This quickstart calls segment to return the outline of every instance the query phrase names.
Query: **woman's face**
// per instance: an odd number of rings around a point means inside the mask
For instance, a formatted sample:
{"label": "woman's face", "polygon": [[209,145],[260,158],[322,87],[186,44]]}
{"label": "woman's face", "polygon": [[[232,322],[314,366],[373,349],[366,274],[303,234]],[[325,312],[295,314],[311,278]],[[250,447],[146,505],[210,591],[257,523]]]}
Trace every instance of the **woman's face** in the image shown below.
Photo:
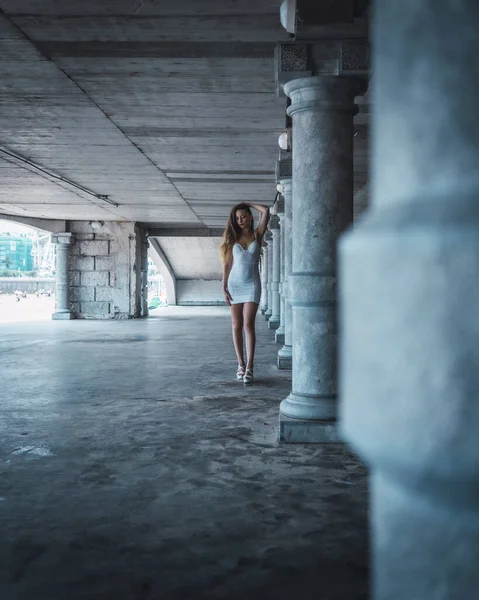
{"label": "woman's face", "polygon": [[236,222],[240,229],[246,229],[250,227],[252,218],[251,216],[247,211],[243,210],[237,210],[236,212],[235,219],[236,217]]}

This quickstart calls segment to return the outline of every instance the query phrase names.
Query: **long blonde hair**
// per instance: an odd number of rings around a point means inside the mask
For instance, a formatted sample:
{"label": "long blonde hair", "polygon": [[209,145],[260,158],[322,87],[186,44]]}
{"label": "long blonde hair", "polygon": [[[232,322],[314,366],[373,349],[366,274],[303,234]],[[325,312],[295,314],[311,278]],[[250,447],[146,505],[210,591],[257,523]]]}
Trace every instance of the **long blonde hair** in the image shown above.
{"label": "long blonde hair", "polygon": [[232,208],[226,227],[224,231],[220,248],[221,256],[223,263],[227,262],[228,257],[231,253],[234,245],[236,243],[240,236],[241,231],[236,221],[236,211],[241,210],[247,212],[252,217],[251,222],[251,232],[253,232],[253,216],[250,207],[244,203],[240,203]]}

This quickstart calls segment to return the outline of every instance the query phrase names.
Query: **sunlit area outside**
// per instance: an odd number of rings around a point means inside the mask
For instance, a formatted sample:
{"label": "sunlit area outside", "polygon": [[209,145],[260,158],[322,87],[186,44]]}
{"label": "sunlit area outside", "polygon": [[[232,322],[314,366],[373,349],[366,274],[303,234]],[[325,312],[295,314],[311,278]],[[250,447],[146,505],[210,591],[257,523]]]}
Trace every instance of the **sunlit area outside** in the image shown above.
{"label": "sunlit area outside", "polygon": [[155,314],[159,312],[155,309],[160,309],[168,305],[167,298],[166,289],[163,277],[159,272],[151,257],[148,257],[148,308],[150,313]]}
{"label": "sunlit area outside", "polygon": [[8,221],[0,221],[0,322],[30,321],[51,319],[54,306],[55,275],[54,270],[54,247],[51,243],[51,233],[28,227]]}
{"label": "sunlit area outside", "polygon": [[[0,322],[51,320],[55,305],[55,246],[51,242],[51,233],[7,221],[0,220]],[[153,314],[168,305],[168,301],[164,281],[152,259],[148,257],[148,310]]]}

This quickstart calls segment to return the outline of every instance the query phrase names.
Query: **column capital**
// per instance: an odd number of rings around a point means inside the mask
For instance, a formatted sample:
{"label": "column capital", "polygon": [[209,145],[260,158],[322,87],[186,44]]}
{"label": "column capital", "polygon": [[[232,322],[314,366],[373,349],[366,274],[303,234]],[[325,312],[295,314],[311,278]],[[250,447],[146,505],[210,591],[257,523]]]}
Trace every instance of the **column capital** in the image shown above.
{"label": "column capital", "polygon": [[370,71],[370,47],[366,29],[363,33],[364,38],[347,39],[320,39],[301,42],[283,42],[277,44],[275,52],[275,77],[277,94],[287,93],[284,87],[287,82],[315,75],[332,76],[362,76],[368,79]]}
{"label": "column capital", "polygon": [[74,234],[65,232],[63,233],[58,233],[52,234],[51,238],[51,242],[58,247],[69,247],[75,242],[75,238]]}
{"label": "column capital", "polygon": [[273,214],[274,215],[271,215],[269,223],[269,228],[271,231],[273,233],[279,229],[279,218],[277,215]]}
{"label": "column capital", "polygon": [[263,240],[267,245],[272,239],[272,232],[268,229],[265,233],[263,239]]}
{"label": "column capital", "polygon": [[358,109],[354,102],[354,98],[364,92],[367,87],[367,82],[363,77],[351,76],[334,76],[328,75],[303,78],[294,80],[287,83],[284,89],[287,96],[291,99],[292,103],[287,110],[289,116],[302,111],[323,111],[328,112],[332,111],[349,112],[353,115],[357,113]]}
{"label": "column capital", "polygon": [[296,78],[303,78],[312,75],[312,69],[309,48],[308,44],[291,42],[287,43],[278,43],[275,49],[275,75],[276,91],[279,96],[283,91],[283,87],[286,82]]}
{"label": "column capital", "polygon": [[284,215],[285,209],[285,202],[284,198],[282,194],[280,194],[280,195],[277,202],[276,210],[276,214],[281,220]]}
{"label": "column capital", "polygon": [[281,190],[280,192],[284,198],[285,197],[291,196],[292,192],[292,177],[287,177],[279,180],[279,184],[281,185]]}
{"label": "column capital", "polygon": [[277,181],[280,181],[285,178],[292,178],[292,158],[285,158],[277,161],[276,166],[275,172]]}

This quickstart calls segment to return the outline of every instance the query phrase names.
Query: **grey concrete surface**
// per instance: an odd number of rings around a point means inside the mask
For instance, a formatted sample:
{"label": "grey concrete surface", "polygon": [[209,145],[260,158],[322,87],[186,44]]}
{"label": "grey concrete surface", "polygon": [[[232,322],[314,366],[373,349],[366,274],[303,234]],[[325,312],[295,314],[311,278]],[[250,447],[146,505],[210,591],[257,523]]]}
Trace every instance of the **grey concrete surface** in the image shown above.
{"label": "grey concrete surface", "polygon": [[365,470],[342,445],[276,445],[278,404],[290,385],[290,374],[278,371],[275,366],[277,347],[263,320],[258,318],[258,346],[255,383],[248,388],[235,380],[236,363],[230,338],[228,309],[172,307],[143,321],[75,321],[1,325],[0,366],[2,377],[0,412],[0,597],[4,600],[171,600],[232,599],[365,600],[367,596],[367,492]]}

